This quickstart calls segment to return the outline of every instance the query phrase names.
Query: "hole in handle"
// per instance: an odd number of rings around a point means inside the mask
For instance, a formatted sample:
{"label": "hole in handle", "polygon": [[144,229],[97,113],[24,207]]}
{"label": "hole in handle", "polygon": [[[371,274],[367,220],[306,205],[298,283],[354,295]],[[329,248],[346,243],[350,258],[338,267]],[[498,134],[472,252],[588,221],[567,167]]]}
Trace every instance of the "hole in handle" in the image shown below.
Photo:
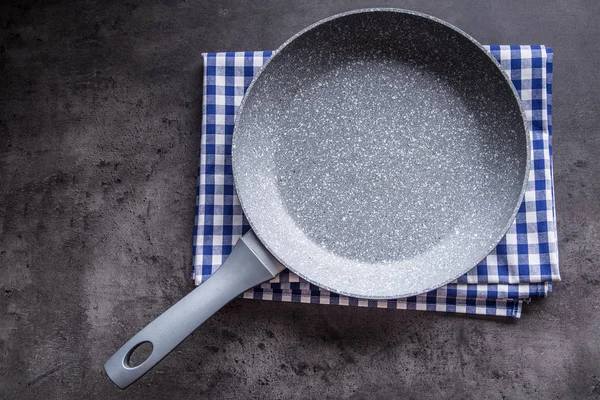
{"label": "hole in handle", "polygon": [[152,353],[153,349],[153,345],[150,341],[145,341],[140,343],[130,350],[125,358],[125,365],[131,368],[134,368],[140,365],[148,359]]}

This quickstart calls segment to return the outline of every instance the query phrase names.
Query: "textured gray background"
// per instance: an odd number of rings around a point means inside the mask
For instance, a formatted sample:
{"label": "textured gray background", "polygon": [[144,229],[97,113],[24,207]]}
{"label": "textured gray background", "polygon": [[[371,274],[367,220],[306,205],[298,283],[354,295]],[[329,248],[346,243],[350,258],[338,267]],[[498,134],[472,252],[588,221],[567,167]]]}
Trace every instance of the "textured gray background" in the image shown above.
{"label": "textured gray background", "polygon": [[[600,139],[595,122],[600,111],[600,58],[598,48],[600,3],[596,1],[396,1],[316,1],[287,3],[279,1],[147,1],[91,1],[79,2],[2,2],[0,13],[0,398],[80,398],[84,395],[120,398],[364,398],[600,398],[600,165]],[[189,279],[201,103],[201,51],[272,49],[306,25],[337,12],[374,5],[398,6],[429,13],[453,23],[486,44],[543,43],[555,49],[555,171],[561,265],[564,279],[548,299],[529,303],[520,322],[427,313],[237,300],[222,310],[136,385],[121,394],[105,377],[101,365],[123,341],[193,287]]]}

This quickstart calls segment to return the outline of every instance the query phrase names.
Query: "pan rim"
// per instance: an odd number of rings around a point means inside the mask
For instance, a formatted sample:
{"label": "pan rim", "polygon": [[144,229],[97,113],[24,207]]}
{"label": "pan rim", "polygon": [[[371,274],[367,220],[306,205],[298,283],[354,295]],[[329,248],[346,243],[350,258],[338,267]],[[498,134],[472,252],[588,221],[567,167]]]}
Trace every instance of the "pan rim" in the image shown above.
{"label": "pan rim", "polygon": [[523,180],[517,202],[505,225],[495,239],[490,241],[491,244],[480,252],[476,263],[465,268],[458,274],[433,286],[422,290],[394,295],[367,295],[363,293],[357,294],[334,288],[319,282],[289,266],[282,259],[263,238],[260,229],[256,229],[254,222],[248,214],[243,197],[239,195],[237,180],[235,156],[236,152],[232,146],[232,168],[234,185],[242,209],[251,227],[258,238],[267,249],[280,263],[303,279],[324,289],[346,296],[375,300],[384,300],[404,298],[428,292],[436,289],[456,280],[475,267],[495,248],[505,235],[514,221],[523,201],[529,179],[531,164],[531,131],[528,126],[526,115],[520,98],[510,78],[489,51],[475,39],[465,32],[451,24],[436,17],[415,11],[397,8],[364,8],[337,14],[320,20],[308,26],[287,40],[278,48],[272,52],[271,56],[256,74],[245,93],[236,114],[232,139],[235,140],[235,136],[239,126],[239,120],[243,114],[244,106],[255,84],[272,60],[291,43],[306,33],[323,24],[339,18],[355,14],[386,12],[412,15],[432,21],[452,30],[464,37],[477,47],[501,73],[505,83],[509,86],[520,112],[526,140],[526,151],[527,155],[523,175]]}

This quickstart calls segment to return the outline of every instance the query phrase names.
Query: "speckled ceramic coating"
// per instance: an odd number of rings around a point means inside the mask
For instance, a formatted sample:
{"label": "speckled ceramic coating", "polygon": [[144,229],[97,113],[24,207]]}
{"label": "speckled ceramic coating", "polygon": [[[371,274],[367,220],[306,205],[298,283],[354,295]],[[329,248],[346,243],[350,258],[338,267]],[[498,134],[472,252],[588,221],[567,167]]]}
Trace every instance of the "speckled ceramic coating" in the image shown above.
{"label": "speckled ceramic coating", "polygon": [[286,42],[260,71],[246,94],[237,117],[233,141],[233,165],[236,188],[245,213],[257,235],[273,255],[295,273],[313,283],[337,293],[364,298],[398,298],[425,292],[450,282],[471,269],[493,249],[510,225],[522,200],[529,168],[529,136],[514,88],[489,54],[472,38],[448,24],[428,16],[402,10],[370,9],[338,15],[313,25]]}

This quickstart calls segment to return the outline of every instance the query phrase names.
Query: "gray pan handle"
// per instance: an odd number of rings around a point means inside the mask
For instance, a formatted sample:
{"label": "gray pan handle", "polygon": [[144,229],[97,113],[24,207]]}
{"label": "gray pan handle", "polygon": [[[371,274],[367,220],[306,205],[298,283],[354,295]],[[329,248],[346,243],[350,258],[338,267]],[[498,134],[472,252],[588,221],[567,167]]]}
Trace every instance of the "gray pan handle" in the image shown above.
{"label": "gray pan handle", "polygon": [[[234,298],[248,289],[273,278],[285,269],[263,246],[253,232],[249,231],[238,242],[225,262],[209,279],[178,302],[149,324],[121,347],[104,365],[105,370],[110,379],[123,390],[150,370],[176,347],[181,342],[212,315]],[[130,356],[137,347],[146,342],[150,342],[153,346],[152,352],[144,362],[132,368],[129,363]]]}

